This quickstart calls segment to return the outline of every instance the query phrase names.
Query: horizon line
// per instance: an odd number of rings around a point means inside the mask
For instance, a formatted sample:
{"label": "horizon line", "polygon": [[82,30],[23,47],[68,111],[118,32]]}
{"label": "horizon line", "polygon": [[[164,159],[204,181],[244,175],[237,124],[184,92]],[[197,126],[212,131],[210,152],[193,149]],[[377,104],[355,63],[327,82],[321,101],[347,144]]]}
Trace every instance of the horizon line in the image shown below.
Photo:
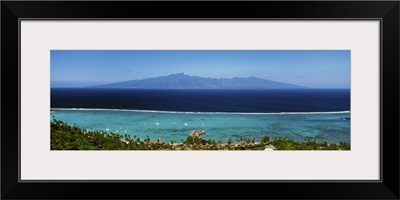
{"label": "horizon line", "polygon": [[92,89],[141,89],[154,90],[152,89],[159,90],[299,90],[318,89],[352,89],[350,88],[333,87],[331,88],[316,88],[312,87],[296,88],[142,88],[116,87],[112,88],[112,87],[84,86],[75,86],[77,87],[71,86],[59,86],[55,87],[50,87],[51,89],[68,88],[73,89],[71,88]]}

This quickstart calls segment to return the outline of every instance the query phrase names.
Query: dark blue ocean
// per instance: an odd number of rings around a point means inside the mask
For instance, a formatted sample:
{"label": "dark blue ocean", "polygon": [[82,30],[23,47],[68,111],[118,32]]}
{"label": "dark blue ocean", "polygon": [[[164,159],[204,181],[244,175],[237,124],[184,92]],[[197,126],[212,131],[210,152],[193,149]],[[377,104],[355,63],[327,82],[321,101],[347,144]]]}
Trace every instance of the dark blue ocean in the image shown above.
{"label": "dark blue ocean", "polygon": [[93,108],[116,109],[150,110],[167,111],[202,112],[233,112],[256,113],[297,112],[317,112],[350,111],[350,89],[334,89],[324,90],[318,89],[296,90],[151,90],[129,89],[60,89],[51,89],[51,108]]}
{"label": "dark blue ocean", "polygon": [[206,130],[204,137],[224,141],[231,139],[237,139],[241,136],[258,140],[267,134],[271,137],[286,137],[296,140],[302,140],[316,136],[318,141],[326,141],[332,143],[337,143],[341,141],[350,142],[350,89],[315,89],[293,90],[169,90],[74,88],[52,88],[51,93],[51,108],[57,110],[50,115],[71,124],[75,124],[85,129],[97,129],[138,136],[144,138],[148,135],[152,138],[162,138],[166,141],[174,140],[178,142],[186,138],[191,130]]}

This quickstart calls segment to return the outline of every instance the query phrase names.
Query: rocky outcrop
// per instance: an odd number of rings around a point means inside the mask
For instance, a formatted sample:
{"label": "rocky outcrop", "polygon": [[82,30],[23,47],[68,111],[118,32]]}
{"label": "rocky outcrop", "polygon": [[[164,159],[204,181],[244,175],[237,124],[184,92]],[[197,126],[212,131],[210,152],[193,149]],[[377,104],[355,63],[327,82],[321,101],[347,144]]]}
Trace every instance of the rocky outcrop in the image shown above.
{"label": "rocky outcrop", "polygon": [[197,137],[201,139],[201,135],[205,134],[205,131],[204,130],[200,130],[196,131],[197,130],[192,130],[189,135],[189,136],[193,137]]}
{"label": "rocky outcrop", "polygon": [[271,151],[275,150],[275,147],[274,146],[270,144],[270,145],[265,146],[265,151]]}

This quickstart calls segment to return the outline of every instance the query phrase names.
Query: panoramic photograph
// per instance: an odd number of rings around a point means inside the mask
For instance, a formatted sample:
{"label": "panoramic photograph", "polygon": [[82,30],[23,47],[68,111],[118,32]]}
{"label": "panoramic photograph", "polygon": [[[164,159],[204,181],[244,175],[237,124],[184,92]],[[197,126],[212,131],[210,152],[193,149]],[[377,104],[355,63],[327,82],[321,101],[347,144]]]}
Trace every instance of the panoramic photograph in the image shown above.
{"label": "panoramic photograph", "polygon": [[350,135],[350,50],[52,50],[50,56],[50,134],[51,150],[214,150],[305,151],[325,150],[334,151],[350,151]]}

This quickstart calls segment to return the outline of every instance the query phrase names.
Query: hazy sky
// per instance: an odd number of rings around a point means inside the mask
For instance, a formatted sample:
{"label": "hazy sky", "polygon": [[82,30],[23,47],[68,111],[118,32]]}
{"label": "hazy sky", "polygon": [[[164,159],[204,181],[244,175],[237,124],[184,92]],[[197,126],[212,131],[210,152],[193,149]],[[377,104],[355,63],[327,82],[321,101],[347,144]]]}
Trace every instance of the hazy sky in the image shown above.
{"label": "hazy sky", "polygon": [[155,77],[185,72],[192,76],[216,78],[248,77],[253,76],[261,78],[313,88],[350,88],[350,50],[319,50],[313,51],[307,50],[222,50],[101,50],[51,50],[51,87],[79,87]]}

